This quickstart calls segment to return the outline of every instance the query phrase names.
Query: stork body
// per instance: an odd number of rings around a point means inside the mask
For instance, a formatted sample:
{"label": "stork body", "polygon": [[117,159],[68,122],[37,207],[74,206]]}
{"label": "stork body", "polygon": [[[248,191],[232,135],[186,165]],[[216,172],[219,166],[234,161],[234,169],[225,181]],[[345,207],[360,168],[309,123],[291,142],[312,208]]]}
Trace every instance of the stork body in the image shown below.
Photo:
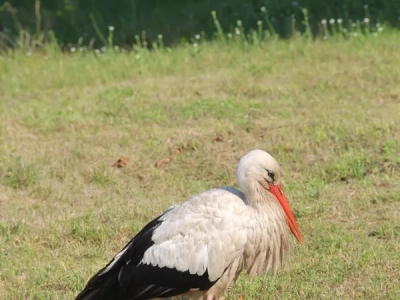
{"label": "stork body", "polygon": [[192,197],[180,205],[171,207],[160,216],[148,223],[114,258],[110,263],[91,278],[82,292],[77,296],[76,300],[141,300],[172,297],[184,294],[191,299],[202,300],[218,300],[227,288],[235,282],[241,271],[246,270],[251,276],[263,274],[271,269],[275,272],[290,250],[290,229],[300,243],[302,238],[279,182],[280,177],[279,166],[269,153],[259,150],[253,150],[242,158],[237,169],[237,180],[242,191],[229,187],[213,189]]}

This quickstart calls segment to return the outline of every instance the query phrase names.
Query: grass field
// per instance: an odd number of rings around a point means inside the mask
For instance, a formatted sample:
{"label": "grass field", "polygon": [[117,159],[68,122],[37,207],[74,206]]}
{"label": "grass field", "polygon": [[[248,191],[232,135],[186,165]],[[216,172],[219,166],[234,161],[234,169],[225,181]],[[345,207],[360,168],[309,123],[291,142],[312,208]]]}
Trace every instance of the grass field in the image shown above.
{"label": "grass field", "polygon": [[[207,43],[151,52],[141,50],[133,54],[109,51],[96,55],[84,52],[62,54],[49,48],[47,54],[18,52],[0,59],[0,299],[72,299],[95,271],[101,267],[148,221],[159,214],[171,204],[182,202],[190,195],[216,186],[236,184],[234,171],[239,158],[250,149],[261,148],[270,152],[280,163],[284,171],[283,184],[305,238],[304,246],[295,246],[290,264],[279,274],[249,282],[244,274],[226,298],[236,300],[242,294],[246,299],[397,299],[400,292],[400,51],[400,33],[388,32],[377,36],[355,37],[346,41],[329,40],[309,43],[301,39],[267,42],[251,46],[241,43]],[[130,159],[124,168],[112,167],[120,157]]]}

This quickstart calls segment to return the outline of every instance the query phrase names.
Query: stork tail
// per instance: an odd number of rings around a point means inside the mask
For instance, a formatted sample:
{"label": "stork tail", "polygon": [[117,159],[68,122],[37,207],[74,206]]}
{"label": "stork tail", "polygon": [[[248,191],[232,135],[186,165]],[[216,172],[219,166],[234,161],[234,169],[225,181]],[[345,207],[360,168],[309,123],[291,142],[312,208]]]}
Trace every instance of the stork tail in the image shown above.
{"label": "stork tail", "polygon": [[79,294],[74,300],[107,300],[120,299],[121,298],[118,279],[118,269],[113,267],[110,271],[104,274],[101,274],[102,269],[96,275],[91,278],[83,290]]}

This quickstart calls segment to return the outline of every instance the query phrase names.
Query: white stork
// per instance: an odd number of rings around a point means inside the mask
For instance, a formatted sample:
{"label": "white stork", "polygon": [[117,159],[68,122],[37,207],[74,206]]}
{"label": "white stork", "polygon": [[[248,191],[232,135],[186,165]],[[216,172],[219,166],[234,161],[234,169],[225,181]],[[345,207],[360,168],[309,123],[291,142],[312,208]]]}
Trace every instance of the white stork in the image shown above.
{"label": "white stork", "polygon": [[241,158],[237,170],[237,179],[241,191],[231,187],[216,188],[191,197],[186,202],[170,208],[146,225],[107,265],[91,278],[82,292],[77,296],[76,300],[141,300],[172,297],[185,294],[189,299],[206,300],[218,300],[228,287],[235,282],[242,270],[246,270],[250,276],[263,274],[272,269],[274,273],[287,255],[290,248],[290,230],[298,241],[302,243],[302,235],[291,210],[280,183],[280,168],[275,159],[269,154],[261,150],[253,150]]}

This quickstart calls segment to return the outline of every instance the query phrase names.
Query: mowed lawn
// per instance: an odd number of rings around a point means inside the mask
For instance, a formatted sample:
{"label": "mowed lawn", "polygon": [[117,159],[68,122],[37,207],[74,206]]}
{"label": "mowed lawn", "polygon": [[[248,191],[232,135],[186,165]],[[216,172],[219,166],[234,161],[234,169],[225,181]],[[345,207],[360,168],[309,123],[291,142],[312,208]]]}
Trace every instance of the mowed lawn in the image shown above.
{"label": "mowed lawn", "polygon": [[[387,33],[378,36],[356,37],[346,41],[319,41],[308,43],[301,40],[269,41],[253,47],[242,43],[203,43],[152,52],[141,50],[135,53],[107,51],[98,55],[77,51],[66,55],[50,48],[46,54],[16,52],[0,59],[0,299],[73,299],[93,273],[106,264],[142,226],[172,204],[182,202],[190,195],[221,185],[236,185],[235,170],[239,158],[251,149],[260,148],[270,152],[280,163],[284,173],[283,184],[305,239],[304,246],[295,245],[289,264],[276,275],[250,281],[244,274],[225,298],[237,300],[241,294],[247,299],[399,299],[400,288],[400,33]],[[127,161],[126,166],[119,168],[112,166],[120,157]]]}

